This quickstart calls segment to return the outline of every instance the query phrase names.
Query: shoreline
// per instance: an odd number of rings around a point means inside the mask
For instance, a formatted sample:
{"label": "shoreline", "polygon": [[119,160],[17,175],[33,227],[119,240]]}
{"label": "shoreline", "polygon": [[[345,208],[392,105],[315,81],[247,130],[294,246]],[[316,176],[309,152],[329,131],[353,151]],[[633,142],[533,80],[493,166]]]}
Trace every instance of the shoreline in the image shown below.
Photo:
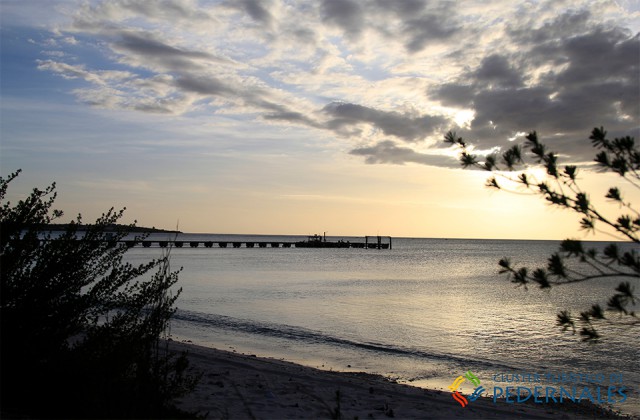
{"label": "shoreline", "polygon": [[206,347],[190,343],[171,341],[169,346],[171,350],[178,352],[187,351],[191,368],[202,373],[202,378],[193,392],[177,401],[177,406],[181,409],[203,415],[208,413],[208,418],[226,418],[230,419],[341,418],[377,419],[400,418],[406,419],[421,418],[445,419],[454,418],[587,419],[600,418],[635,418],[623,415],[619,415],[590,403],[546,404],[509,404],[500,398],[494,403],[492,397],[482,397],[463,408],[448,391],[426,389],[398,383],[382,376],[368,373],[327,371],[277,359],[265,358]]}

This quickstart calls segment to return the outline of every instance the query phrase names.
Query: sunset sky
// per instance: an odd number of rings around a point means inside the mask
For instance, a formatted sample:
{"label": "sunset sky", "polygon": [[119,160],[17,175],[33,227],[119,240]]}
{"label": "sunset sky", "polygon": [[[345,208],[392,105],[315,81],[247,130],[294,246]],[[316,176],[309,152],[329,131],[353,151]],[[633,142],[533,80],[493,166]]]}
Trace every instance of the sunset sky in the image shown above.
{"label": "sunset sky", "polygon": [[[289,1],[285,0],[47,1],[1,0],[1,118],[0,169],[3,177],[21,167],[23,172],[9,192],[13,202],[34,187],[56,182],[59,193],[56,207],[65,211],[67,220],[82,212],[88,222],[110,207],[127,207],[126,221],[137,219],[140,225],[194,232],[287,234],[374,235],[433,237],[560,239],[566,237],[609,239],[578,232],[578,216],[545,205],[540,198],[485,189],[486,173],[460,169],[455,151],[443,144],[444,133],[454,129],[480,152],[504,149],[535,129],[550,148],[561,153],[561,162],[583,164],[581,182],[595,200],[618,182],[629,201],[640,203],[640,192],[613,176],[591,173],[587,167],[595,154],[587,137],[594,126],[604,126],[611,136],[630,135],[640,138],[640,1],[555,0],[549,1],[489,1],[351,0]],[[618,208],[602,199],[600,205],[615,212]]]}

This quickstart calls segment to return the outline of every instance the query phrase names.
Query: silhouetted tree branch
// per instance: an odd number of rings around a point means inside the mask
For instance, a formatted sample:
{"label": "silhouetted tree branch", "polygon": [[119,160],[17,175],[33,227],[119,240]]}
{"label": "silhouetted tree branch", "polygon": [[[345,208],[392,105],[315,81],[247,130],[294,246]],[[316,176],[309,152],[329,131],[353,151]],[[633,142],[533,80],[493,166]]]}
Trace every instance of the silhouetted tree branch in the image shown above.
{"label": "silhouetted tree branch", "polygon": [[[618,186],[610,187],[605,197],[619,206],[620,214],[614,218],[607,217],[594,206],[589,196],[578,184],[578,168],[573,165],[559,166],[557,153],[548,151],[545,145],[539,141],[537,133],[533,131],[528,134],[524,145],[516,144],[501,154],[492,154],[482,158],[472,153],[466,141],[449,131],[445,136],[445,142],[460,148],[460,163],[465,168],[474,168],[494,173],[485,184],[489,187],[500,190],[524,191],[541,196],[552,205],[571,210],[580,215],[580,228],[587,231],[608,233],[618,239],[639,243],[640,216],[631,203],[625,200]],[[580,333],[584,340],[597,340],[600,336],[594,323],[607,321],[634,326],[640,325],[640,320],[632,309],[637,300],[632,283],[637,284],[640,278],[640,257],[636,249],[624,250],[616,243],[609,244],[601,251],[591,248],[585,248],[581,240],[567,239],[561,243],[558,251],[549,257],[546,268],[531,270],[526,267],[515,268],[507,257],[499,261],[500,273],[506,274],[516,285],[526,287],[532,283],[542,288],[600,279],[630,280],[620,282],[612,296],[607,300],[607,310],[618,313],[621,317],[615,320],[607,318],[605,311],[598,303],[580,314],[579,320],[582,325]],[[602,170],[615,173],[635,188],[640,188],[640,153],[633,138],[629,136],[608,140],[606,131],[601,127],[594,128],[589,138],[597,152],[595,161]],[[557,314],[557,323],[565,330],[576,332],[576,319],[566,310]],[[539,181],[528,170],[535,166],[543,168],[546,173],[545,179]]]}

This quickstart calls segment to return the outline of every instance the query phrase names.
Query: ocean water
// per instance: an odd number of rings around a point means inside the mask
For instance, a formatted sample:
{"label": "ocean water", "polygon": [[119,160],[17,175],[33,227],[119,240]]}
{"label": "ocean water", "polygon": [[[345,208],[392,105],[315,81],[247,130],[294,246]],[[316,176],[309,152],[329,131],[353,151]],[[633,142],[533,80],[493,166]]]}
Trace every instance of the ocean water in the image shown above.
{"label": "ocean water", "polygon": [[[620,279],[593,281],[543,290],[533,286],[526,290],[516,287],[498,272],[498,260],[507,255],[516,266],[543,267],[548,256],[558,248],[555,241],[463,240],[394,238],[392,250],[281,248],[172,248],[171,253],[172,268],[183,267],[178,285],[183,289],[177,303],[178,310],[171,327],[174,337],[218,348],[283,359],[325,369],[376,373],[418,386],[445,388],[457,377],[471,369],[491,395],[494,386],[561,386],[560,375],[583,375],[579,381],[567,380],[563,386],[588,386],[594,393],[599,385],[606,401],[607,386],[626,387],[627,400],[621,403],[620,393],[613,396],[613,407],[627,413],[640,413],[640,340],[637,329],[613,326],[603,329],[604,337],[598,344],[582,343],[578,336],[563,332],[554,324],[558,310],[569,309],[576,315],[597,301],[604,306]],[[297,241],[302,237],[181,234],[178,239],[188,241]],[[159,256],[161,249],[134,247],[128,253],[128,260],[140,262]],[[514,375],[537,374],[546,379],[539,383],[506,383]],[[331,240],[358,241],[362,238],[327,237]],[[154,234],[150,239],[168,239],[167,234]],[[595,247],[604,247],[602,243],[591,243]]]}

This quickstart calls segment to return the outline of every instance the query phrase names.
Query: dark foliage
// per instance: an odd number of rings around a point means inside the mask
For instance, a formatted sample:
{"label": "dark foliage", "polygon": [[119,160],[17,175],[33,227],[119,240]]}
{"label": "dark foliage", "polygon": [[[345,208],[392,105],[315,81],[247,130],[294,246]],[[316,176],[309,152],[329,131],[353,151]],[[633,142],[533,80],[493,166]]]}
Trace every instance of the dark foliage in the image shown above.
{"label": "dark foliage", "polygon": [[132,418],[176,417],[185,415],[172,406],[172,400],[192,389],[197,378],[187,372],[187,356],[171,354],[163,340],[179,290],[172,294],[170,290],[177,280],[178,272],[170,270],[169,255],[136,267],[122,260],[127,248],[116,242],[128,234],[129,227],[120,225],[116,231],[107,233],[106,228],[115,224],[124,212],[110,210],[92,224],[78,228],[82,221],[80,216],[62,232],[51,233],[38,229],[63,215],[61,211],[51,209],[56,197],[54,184],[44,190],[34,189],[28,197],[14,205],[4,201],[8,185],[20,171],[0,180],[0,276],[0,317],[2,385],[1,390],[3,417],[21,416],[55,418]]}
{"label": "dark foliage", "polygon": [[[538,140],[537,132],[528,133],[524,146],[516,145],[500,155],[489,155],[482,162],[480,157],[470,153],[468,143],[451,131],[445,135],[445,142],[461,149],[460,161],[462,166],[489,171],[495,174],[486,182],[488,187],[504,190],[503,185],[514,185],[521,189],[542,196],[549,204],[574,211],[580,215],[580,228],[589,231],[598,231],[612,234],[618,239],[640,243],[640,214],[625,200],[618,186],[610,187],[605,197],[617,205],[620,210],[618,217],[610,218],[602,214],[593,204],[587,192],[583,191],[578,184],[578,168],[572,165],[559,167],[557,153],[547,151],[546,146]],[[532,283],[542,288],[603,278],[621,282],[607,302],[607,311],[597,303],[581,313],[577,321],[567,309],[557,314],[557,323],[564,331],[569,330],[576,333],[576,321],[581,323],[580,336],[587,341],[597,340],[600,336],[595,323],[613,322],[627,325],[631,328],[640,325],[640,320],[632,309],[637,300],[632,282],[637,285],[640,278],[640,256],[636,249],[624,251],[620,245],[612,242],[601,251],[586,247],[581,240],[567,239],[562,242],[558,251],[549,257],[546,268],[538,268],[532,271],[525,267],[515,268],[506,257],[499,261],[500,273],[507,274],[513,283],[525,287]],[[589,138],[597,152],[595,161],[601,170],[615,173],[635,188],[640,188],[640,153],[633,138],[629,136],[608,140],[606,131],[601,127],[594,128]],[[546,171],[546,180],[538,181],[525,172],[532,165],[542,166]],[[523,148],[529,151],[531,162],[527,163],[522,152]],[[608,312],[620,314],[615,318],[608,317]],[[516,176],[513,171],[522,171]]]}

